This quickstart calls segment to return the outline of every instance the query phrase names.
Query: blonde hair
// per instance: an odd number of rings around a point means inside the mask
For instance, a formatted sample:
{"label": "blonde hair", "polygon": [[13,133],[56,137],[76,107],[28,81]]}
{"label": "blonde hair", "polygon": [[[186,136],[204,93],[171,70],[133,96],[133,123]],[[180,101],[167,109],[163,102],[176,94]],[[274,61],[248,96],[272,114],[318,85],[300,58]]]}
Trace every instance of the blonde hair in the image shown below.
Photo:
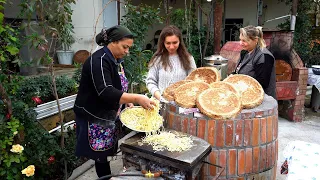
{"label": "blonde hair", "polygon": [[260,47],[261,48],[265,48],[266,46],[266,44],[263,38],[263,36],[262,27],[260,26],[255,27],[251,25],[245,27],[244,28],[240,28],[240,33],[245,39],[249,39],[253,40],[257,38],[258,38],[258,44]]}

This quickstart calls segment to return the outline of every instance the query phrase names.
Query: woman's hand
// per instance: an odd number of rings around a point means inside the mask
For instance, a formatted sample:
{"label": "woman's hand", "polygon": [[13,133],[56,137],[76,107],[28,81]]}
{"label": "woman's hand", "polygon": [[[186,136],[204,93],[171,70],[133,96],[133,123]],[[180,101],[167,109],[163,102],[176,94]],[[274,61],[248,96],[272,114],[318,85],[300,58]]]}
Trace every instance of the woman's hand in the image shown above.
{"label": "woman's hand", "polygon": [[157,90],[154,94],[154,97],[159,100],[160,100],[161,96],[160,92],[158,91]]}
{"label": "woman's hand", "polygon": [[141,106],[146,109],[153,109],[154,107],[155,105],[156,107],[156,103],[146,96],[144,95],[138,95],[137,98],[137,103]]}
{"label": "woman's hand", "polygon": [[128,103],[125,105],[129,108],[131,108],[135,105],[132,103]]}

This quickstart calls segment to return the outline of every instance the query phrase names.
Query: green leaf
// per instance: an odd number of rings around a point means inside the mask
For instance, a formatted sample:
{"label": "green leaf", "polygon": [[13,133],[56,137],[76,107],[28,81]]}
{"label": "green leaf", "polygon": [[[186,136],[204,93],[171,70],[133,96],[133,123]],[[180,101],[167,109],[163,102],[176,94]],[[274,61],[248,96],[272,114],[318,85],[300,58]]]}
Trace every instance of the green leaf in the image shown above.
{"label": "green leaf", "polygon": [[16,63],[14,64],[19,63],[20,60],[18,59],[15,60],[11,62],[14,63]]}
{"label": "green leaf", "polygon": [[16,174],[17,172],[18,174],[18,171],[16,167],[13,167],[12,170],[12,172]]}
{"label": "green leaf", "polygon": [[10,39],[15,42],[17,42],[17,38],[13,36],[11,36]]}
{"label": "green leaf", "polygon": [[18,157],[13,160],[17,163],[20,163],[20,159]]}
{"label": "green leaf", "polygon": [[20,158],[21,162],[24,162],[28,159],[26,157],[22,156]]}
{"label": "green leaf", "polygon": [[2,24],[4,16],[4,14],[2,13],[0,13],[0,23]]}
{"label": "green leaf", "polygon": [[20,50],[16,47],[12,46],[7,46],[6,49],[11,55],[16,55],[19,51]]}
{"label": "green leaf", "polygon": [[11,166],[11,162],[9,161],[7,161],[6,164],[7,167],[10,167]]}
{"label": "green leaf", "polygon": [[0,172],[0,176],[2,176],[6,174],[6,172],[7,171],[3,170]]}
{"label": "green leaf", "polygon": [[0,28],[0,34],[5,31],[5,30],[1,25]]}

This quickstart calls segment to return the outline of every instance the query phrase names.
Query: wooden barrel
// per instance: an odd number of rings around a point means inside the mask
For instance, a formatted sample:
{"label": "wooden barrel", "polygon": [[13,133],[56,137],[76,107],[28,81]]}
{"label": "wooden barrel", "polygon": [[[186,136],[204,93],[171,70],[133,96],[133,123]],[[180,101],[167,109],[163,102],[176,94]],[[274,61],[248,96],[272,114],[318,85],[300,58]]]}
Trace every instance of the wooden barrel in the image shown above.
{"label": "wooden barrel", "polygon": [[[265,95],[263,103],[259,106],[253,109],[244,109],[235,119],[216,120],[200,114],[196,113],[185,114],[181,113],[183,109],[176,105],[172,104],[166,104],[162,112],[165,120],[165,127],[187,133],[202,138],[211,144],[212,148],[212,152],[207,158],[208,162],[225,167],[225,170],[222,174],[219,179],[249,179],[276,179],[278,144],[278,115],[277,102],[274,98]],[[203,179],[212,179],[221,169],[207,164],[202,167],[202,173]]]}

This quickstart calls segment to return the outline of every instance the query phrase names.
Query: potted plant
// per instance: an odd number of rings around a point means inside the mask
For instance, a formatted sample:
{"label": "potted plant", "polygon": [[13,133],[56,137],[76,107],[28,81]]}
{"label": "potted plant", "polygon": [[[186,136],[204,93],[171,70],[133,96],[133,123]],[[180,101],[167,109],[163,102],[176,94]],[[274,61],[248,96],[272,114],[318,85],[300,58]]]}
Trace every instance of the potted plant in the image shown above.
{"label": "potted plant", "polygon": [[57,36],[58,44],[62,47],[61,49],[56,51],[57,53],[58,60],[60,64],[66,64],[71,65],[72,63],[73,56],[74,52],[70,49],[75,40],[73,36],[74,31],[73,30],[72,19],[72,15],[73,11],[71,8],[71,3],[75,3],[75,0],[60,0],[60,5],[58,6],[56,24],[55,24],[57,32]]}

